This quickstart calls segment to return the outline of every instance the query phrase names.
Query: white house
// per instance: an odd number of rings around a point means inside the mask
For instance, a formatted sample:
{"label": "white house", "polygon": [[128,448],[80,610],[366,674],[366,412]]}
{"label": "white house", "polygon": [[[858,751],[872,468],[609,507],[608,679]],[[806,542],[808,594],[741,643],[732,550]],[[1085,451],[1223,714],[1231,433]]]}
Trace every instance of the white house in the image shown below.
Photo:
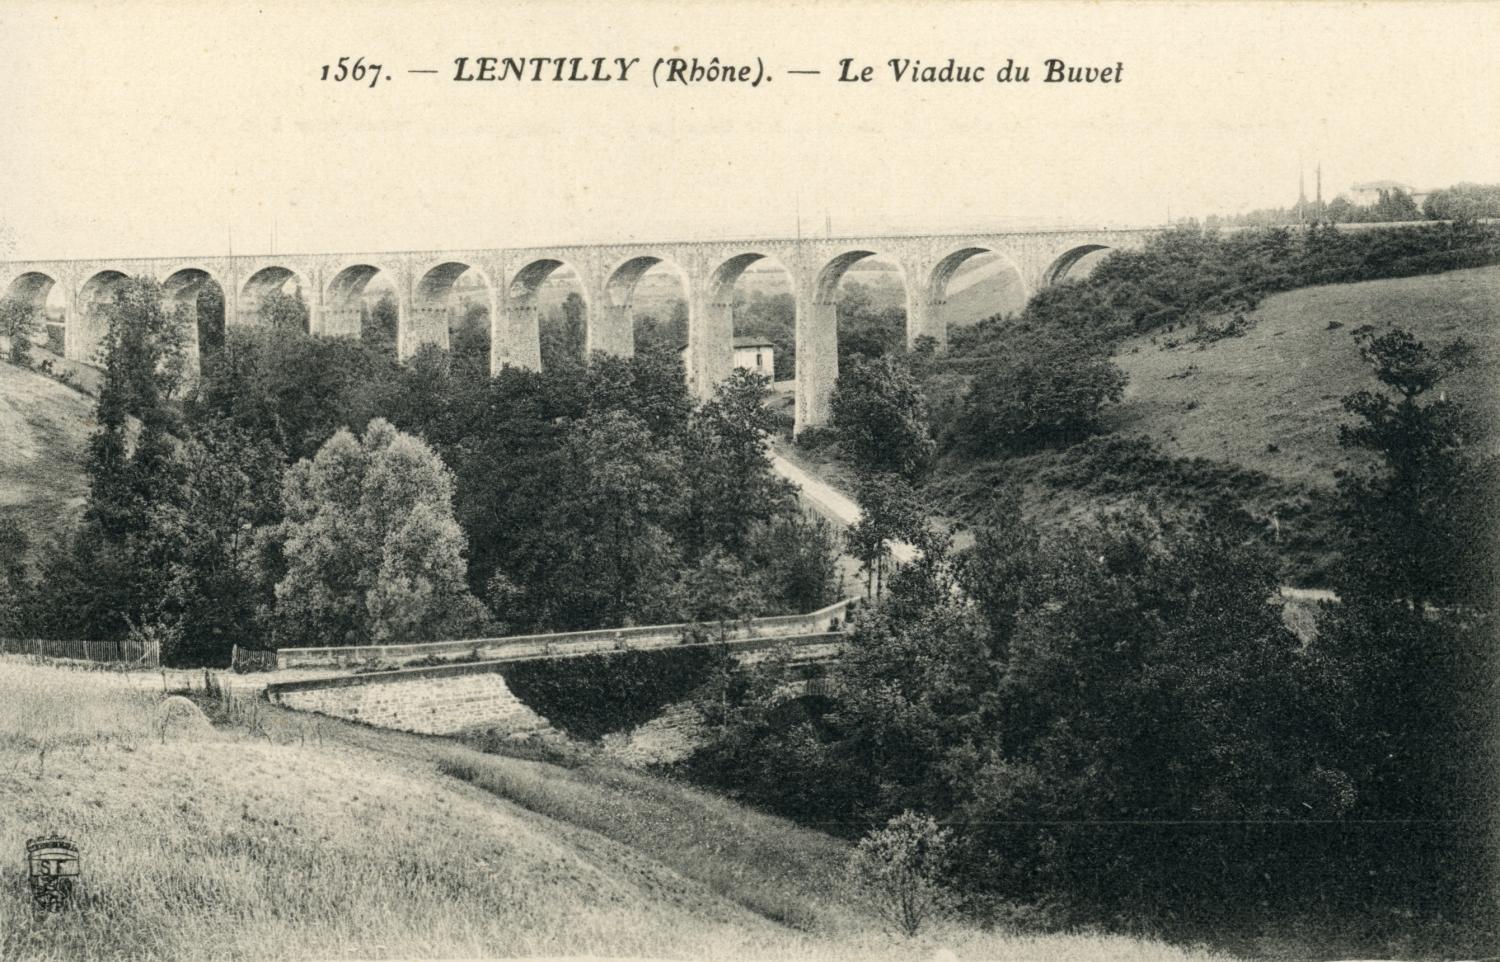
{"label": "white house", "polygon": [[[774,344],[765,338],[749,336],[738,336],[733,338],[733,367],[746,369],[774,380]],[[687,345],[682,345],[681,353],[685,365],[687,362]]]}

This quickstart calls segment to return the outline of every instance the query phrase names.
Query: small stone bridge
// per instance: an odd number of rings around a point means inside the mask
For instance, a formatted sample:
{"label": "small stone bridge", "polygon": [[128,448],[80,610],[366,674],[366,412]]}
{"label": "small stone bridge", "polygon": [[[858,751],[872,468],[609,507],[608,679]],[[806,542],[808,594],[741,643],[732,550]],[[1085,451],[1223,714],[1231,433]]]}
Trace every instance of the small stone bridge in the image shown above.
{"label": "small stone bridge", "polygon": [[[854,602],[848,599],[808,614],[762,618],[721,628],[687,624],[392,646],[283,649],[277,655],[280,670],[332,670],[339,673],[295,681],[271,682],[265,689],[268,700],[286,707],[403,731],[442,735],[488,730],[517,738],[554,731],[553,724],[516,695],[506,681],[506,671],[522,664],[634,651],[724,649],[743,667],[781,656],[787,673],[781,691],[788,700],[817,693],[822,667],[838,658],[845,636],[842,631]],[[629,761],[660,761],[682,756],[691,746],[698,721],[688,704],[667,705],[657,718],[630,732],[621,732],[605,739],[617,755]]]}

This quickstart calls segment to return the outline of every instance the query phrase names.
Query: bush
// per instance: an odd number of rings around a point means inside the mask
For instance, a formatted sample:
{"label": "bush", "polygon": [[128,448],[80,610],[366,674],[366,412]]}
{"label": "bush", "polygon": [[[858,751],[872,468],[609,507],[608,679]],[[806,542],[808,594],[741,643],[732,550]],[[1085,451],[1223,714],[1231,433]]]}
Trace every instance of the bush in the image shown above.
{"label": "bush", "polygon": [[853,882],[866,896],[884,921],[894,930],[908,937],[915,936],[925,922],[943,915],[953,902],[941,881],[949,860],[950,830],[938,828],[934,819],[908,810],[889,820],[885,828],[873,830],[862,839],[849,859],[849,871]]}
{"label": "bush", "polygon": [[1103,408],[1122,399],[1127,378],[1101,348],[1076,337],[1037,334],[1016,336],[1005,352],[993,357],[976,373],[962,405],[957,439],[979,450],[1017,452],[1042,447],[1064,445],[1094,432]]}
{"label": "bush", "polygon": [[18,298],[8,297],[0,301],[0,334],[9,339],[9,359],[14,363],[20,365],[30,365],[32,341],[38,326],[37,312],[32,305]]}
{"label": "bush", "polygon": [[825,426],[808,426],[796,435],[795,441],[798,446],[806,450],[817,450],[828,446],[838,441],[838,433],[833,428]]}

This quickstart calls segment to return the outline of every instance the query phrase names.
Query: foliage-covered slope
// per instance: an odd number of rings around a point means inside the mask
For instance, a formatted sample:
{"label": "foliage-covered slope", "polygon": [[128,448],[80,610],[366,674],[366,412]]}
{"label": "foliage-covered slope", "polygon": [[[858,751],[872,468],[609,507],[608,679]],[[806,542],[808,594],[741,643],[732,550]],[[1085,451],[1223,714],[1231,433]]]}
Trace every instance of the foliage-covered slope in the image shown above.
{"label": "foliage-covered slope", "polygon": [[[1171,328],[1125,340],[1114,349],[1113,361],[1130,377],[1122,403],[1105,410],[1100,435],[1068,448],[1042,450],[1010,458],[978,458],[963,448],[948,450],[933,471],[931,490],[940,511],[965,523],[984,520],[998,486],[1011,482],[1025,489],[1029,514],[1042,519],[1064,520],[1137,498],[1152,499],[1167,509],[1203,510],[1216,503],[1241,507],[1264,526],[1265,537],[1286,560],[1286,578],[1296,584],[1323,586],[1336,549],[1331,526],[1332,495],[1338,474],[1363,464],[1363,454],[1340,447],[1337,427],[1347,421],[1340,398],[1375,384],[1351,333],[1366,324],[1381,332],[1399,326],[1435,348],[1462,337],[1476,348],[1467,369],[1451,376],[1451,391],[1493,426],[1500,418],[1500,268],[1488,267],[1429,275],[1306,288],[1270,295],[1248,314],[1245,333],[1205,343],[1192,340],[1193,326]],[[948,389],[961,391],[961,376]]]}

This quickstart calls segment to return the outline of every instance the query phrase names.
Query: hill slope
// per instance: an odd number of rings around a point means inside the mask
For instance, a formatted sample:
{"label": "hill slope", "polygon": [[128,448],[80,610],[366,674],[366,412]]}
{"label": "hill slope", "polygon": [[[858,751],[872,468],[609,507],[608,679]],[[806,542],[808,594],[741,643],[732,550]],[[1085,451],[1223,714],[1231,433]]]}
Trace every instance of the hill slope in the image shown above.
{"label": "hill slope", "polygon": [[48,539],[81,512],[87,495],[87,483],[83,470],[88,438],[93,428],[93,398],[35,372],[0,361],[0,520],[15,519],[33,543]]}
{"label": "hill slope", "polygon": [[1294,290],[1267,298],[1251,316],[1254,325],[1246,334],[1201,347],[1191,342],[1168,347],[1181,333],[1132,340],[1114,358],[1130,379],[1125,399],[1109,418],[1106,429],[1121,434],[1150,436],[1170,455],[1227,461],[1289,481],[1332,485],[1335,471],[1349,464],[1350,453],[1338,447],[1336,425],[1345,419],[1339,399],[1375,383],[1350,333],[1361,325],[1405,328],[1433,348],[1461,336],[1477,347],[1472,367],[1452,377],[1448,393],[1481,411],[1490,425],[1500,422],[1500,266],[1441,274]]}
{"label": "hill slope", "polygon": [[691,789],[636,773],[554,765],[483,754],[447,740],[385,732],[253,705],[234,711],[237,727],[161,726],[162,677],[37,667],[0,657],[0,794],[0,837],[15,843],[50,830],[64,832],[82,847],[84,896],[77,910],[54,916],[33,913],[23,885],[0,890],[0,959],[215,959],[608,956],[715,958],[921,958],[944,946],[965,957],[1044,957],[1062,960],[1209,958],[1143,939],[1089,935],[1014,937],[945,925],[917,943],[887,940],[840,880],[845,844]]}

